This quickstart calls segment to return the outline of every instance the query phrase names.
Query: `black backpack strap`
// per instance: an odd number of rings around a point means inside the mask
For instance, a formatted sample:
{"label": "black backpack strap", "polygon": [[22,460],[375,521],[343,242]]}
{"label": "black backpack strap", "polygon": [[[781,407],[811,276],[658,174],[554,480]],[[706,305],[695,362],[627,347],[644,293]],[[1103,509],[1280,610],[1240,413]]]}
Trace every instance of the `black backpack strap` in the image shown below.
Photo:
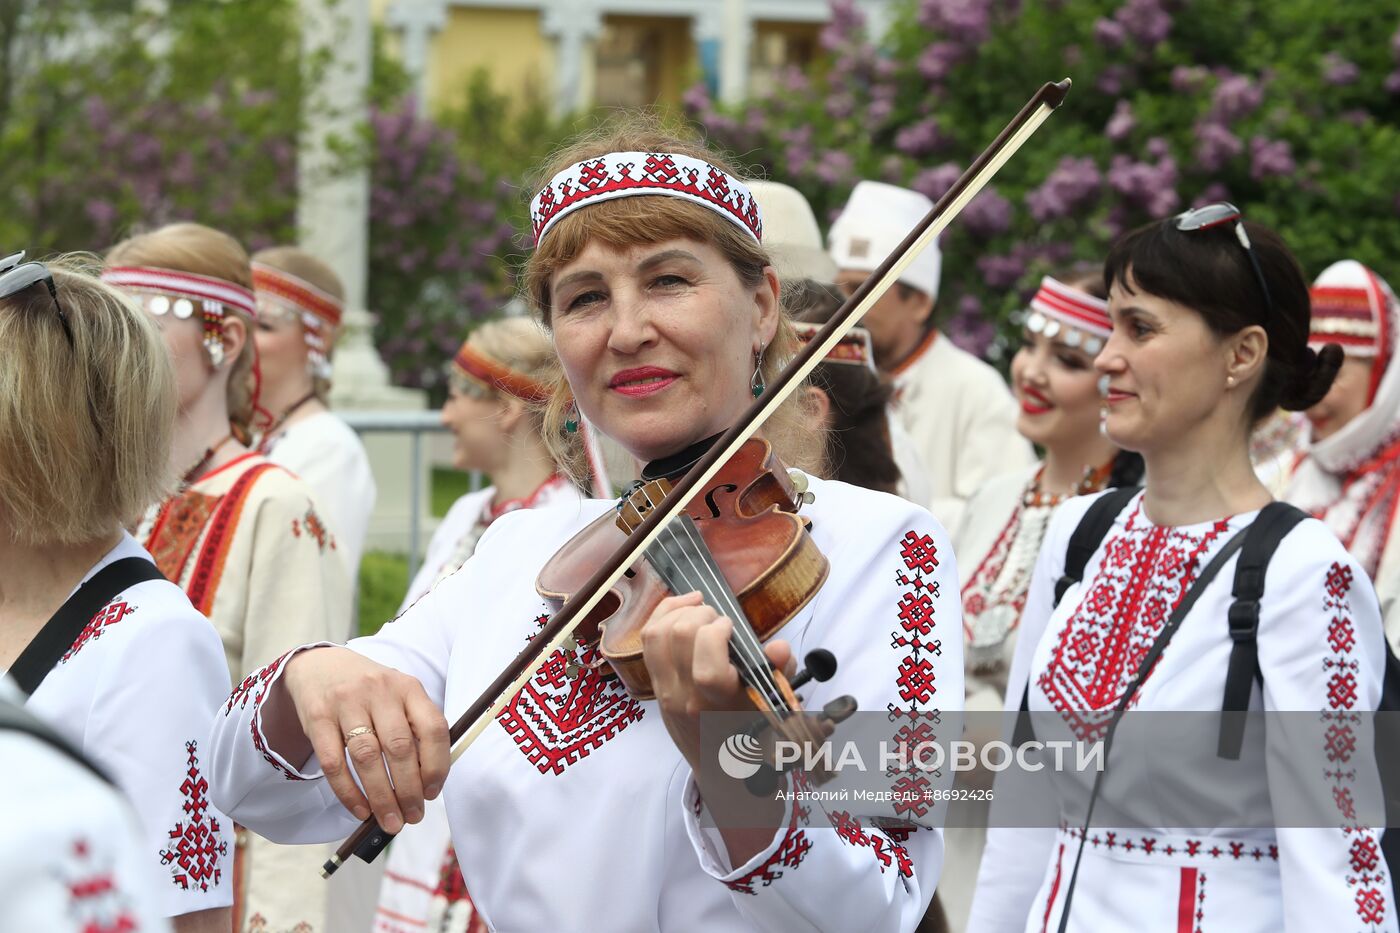
{"label": "black backpack strap", "polygon": [[1246,715],[1254,681],[1263,679],[1258,664],[1257,637],[1268,564],[1279,544],[1296,525],[1309,516],[1296,507],[1284,502],[1273,502],[1263,508],[1253,523],[1236,567],[1232,592],[1233,600],[1228,611],[1229,632],[1233,643],[1224,688],[1221,723],[1217,752],[1220,758],[1238,760],[1241,753]]}
{"label": "black backpack strap", "polygon": [[55,613],[30,642],[8,671],[25,695],[32,695],[60,659],[73,645],[89,621],[117,595],[139,583],[164,577],[148,558],[130,557],[117,560],[103,568],[81,585]]}
{"label": "black backpack strap", "polygon": [[1103,494],[1088,508],[1073,532],[1068,544],[1063,574],[1056,583],[1053,606],[1057,606],[1071,586],[1081,581],[1088,562],[1107,536],[1120,512],[1141,491],[1141,487],[1117,487]]}
{"label": "black backpack strap", "polygon": [[84,767],[105,783],[112,784],[110,778],[95,764],[49,726],[20,706],[0,700],[0,731],[9,730],[24,733],[50,746]]}
{"label": "black backpack strap", "polygon": [[[1142,490],[1141,486],[1113,487],[1092,503],[1081,518],[1068,543],[1064,571],[1056,583],[1052,606],[1058,606],[1071,585],[1081,582],[1087,563],[1103,542],[1121,511]],[[1018,715],[1013,731],[1012,744],[1017,747],[1034,739],[1028,708],[1029,682],[1024,687]]]}

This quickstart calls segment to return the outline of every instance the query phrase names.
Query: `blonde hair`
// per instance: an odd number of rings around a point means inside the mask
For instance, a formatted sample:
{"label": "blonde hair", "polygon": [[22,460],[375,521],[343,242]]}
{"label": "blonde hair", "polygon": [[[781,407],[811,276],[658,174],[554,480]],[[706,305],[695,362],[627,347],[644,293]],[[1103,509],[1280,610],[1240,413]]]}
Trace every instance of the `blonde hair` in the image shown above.
{"label": "blonde hair", "polygon": [[[166,225],[153,231],[135,235],[110,248],[106,262],[113,266],[145,266],[214,277],[252,289],[251,262],[246,250],[230,235],[201,224],[185,222]],[[240,310],[224,305],[225,314],[242,320],[246,331],[245,342],[230,371],[227,389],[227,404],[231,426],[242,441],[247,442],[251,437],[255,411],[254,365],[256,354],[252,319]]]}
{"label": "blonde hair", "polygon": [[95,277],[100,264],[96,257],[65,256],[48,263],[74,342],[70,347],[49,294],[42,283],[0,301],[0,513],[7,534],[17,543],[75,545],[97,541],[138,520],[148,506],[164,497],[173,485],[167,468],[177,402],[175,378],[159,329],[128,298]]}
{"label": "blonde hair", "polygon": [[[252,262],[268,266],[304,280],[342,303],[345,303],[345,289],[339,276],[328,264],[306,251],[296,246],[285,245],[266,248],[255,253],[252,257]],[[322,403],[328,402],[332,384],[330,379],[312,376],[313,391]],[[328,332],[326,343],[326,356],[328,361],[332,356],[338,329]]]}
{"label": "blonde hair", "polygon": [[[545,326],[550,327],[552,308],[549,284],[554,272],[575,259],[593,241],[620,251],[639,244],[679,239],[700,240],[718,249],[747,288],[758,285],[772,260],[765,248],[740,228],[706,207],[670,196],[642,195],[606,201],[581,209],[557,221],[547,236],[526,259],[522,277],[526,298]],[[557,173],[572,164],[611,152],[631,151],[672,153],[703,159],[739,178],[745,177],[729,161],[697,139],[680,137],[651,115],[632,115],[610,122],[556,153],[531,180],[530,195],[539,190]],[[823,474],[822,439],[807,428],[813,415],[803,392],[794,392],[764,425],[764,432],[786,464]],[[582,447],[569,444],[563,425],[570,415],[572,396],[562,371],[556,363],[553,394],[544,414],[545,437],[555,455],[575,477],[583,475]],[[781,306],[775,338],[765,347],[761,369],[765,383],[772,384],[787,361],[796,354],[799,345],[788,314]]]}

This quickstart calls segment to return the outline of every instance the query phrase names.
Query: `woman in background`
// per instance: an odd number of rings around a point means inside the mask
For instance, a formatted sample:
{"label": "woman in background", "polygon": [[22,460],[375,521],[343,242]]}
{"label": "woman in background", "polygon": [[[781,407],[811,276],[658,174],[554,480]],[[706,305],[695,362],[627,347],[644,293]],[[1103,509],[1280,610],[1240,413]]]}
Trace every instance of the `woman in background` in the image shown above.
{"label": "woman in background", "polygon": [[1400,366],[1393,365],[1400,333],[1400,306],[1387,282],[1357,261],[1345,260],[1328,267],[1311,287],[1313,312],[1310,344],[1340,343],[1346,356],[1335,383],[1325,398],[1306,412],[1311,425],[1311,446],[1296,471],[1286,498],[1323,519],[1374,580],[1390,641],[1400,645],[1400,539],[1394,522],[1400,509]]}
{"label": "woman in background", "polygon": [[[177,582],[222,638],[228,670],[235,684],[299,643],[337,639],[346,630],[351,592],[334,536],[319,515],[307,484],[252,450],[256,349],[251,338],[256,312],[249,256],[233,237],[205,226],[182,222],[129,238],[111,249],[103,279],[133,295],[157,323],[174,366],[178,393],[176,425],[168,460],[170,471],[181,478],[177,491],[149,512],[136,533],[169,581]],[[325,889],[317,873],[325,851],[317,847],[279,847],[241,830],[237,837],[235,929],[282,931],[304,923],[313,931],[324,930]]]}
{"label": "woman in background", "polygon": [[260,250],[253,258],[252,271],[258,314],[254,334],[262,378],[260,402],[274,420],[262,435],[259,451],[306,482],[335,540],[350,581],[355,581],[377,492],[366,451],[357,434],[328,409],[331,386],[331,356],[344,305],[344,287],[333,269],[309,253],[290,245]]}
{"label": "woman in background", "polygon": [[[460,470],[478,470],[491,477],[491,485],[458,498],[433,536],[423,564],[411,584],[400,613],[469,560],[481,536],[496,518],[516,510],[578,503],[583,499],[577,487],[559,469],[544,438],[542,410],[557,363],[547,334],[533,319],[516,317],[489,322],[476,328],[458,351],[449,370],[449,397],[442,410],[442,422],[454,435],[453,466]],[[486,927],[474,908],[451,845],[446,809],[440,798],[427,804],[423,821],[399,834],[389,852],[374,925],[377,933],[398,933],[407,929],[427,929],[443,933],[484,933]]]}

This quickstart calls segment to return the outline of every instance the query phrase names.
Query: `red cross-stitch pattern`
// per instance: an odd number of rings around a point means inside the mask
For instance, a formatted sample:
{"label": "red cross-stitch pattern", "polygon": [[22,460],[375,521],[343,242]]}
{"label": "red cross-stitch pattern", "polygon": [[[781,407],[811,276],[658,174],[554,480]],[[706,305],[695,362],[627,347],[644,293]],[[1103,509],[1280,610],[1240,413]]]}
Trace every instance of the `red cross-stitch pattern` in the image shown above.
{"label": "red cross-stitch pattern", "polygon": [[[1351,566],[1334,562],[1327,573],[1323,598],[1323,609],[1330,620],[1328,641],[1332,653],[1323,660],[1324,671],[1333,671],[1326,684],[1327,709],[1321,714],[1329,725],[1326,737],[1328,762],[1347,761],[1355,748],[1356,738],[1345,718],[1358,700],[1355,659],[1349,657],[1355,645],[1349,595],[1355,578]],[[1349,850],[1349,871],[1345,881],[1353,889],[1357,916],[1363,924],[1378,925],[1386,920],[1386,899],[1381,890],[1391,889],[1387,867],[1378,856],[1379,849],[1373,831],[1358,826],[1355,797],[1352,787],[1355,771],[1325,769],[1324,774],[1332,783],[1333,800],[1341,820],[1342,832],[1355,835]]]}
{"label": "red cross-stitch pattern", "polygon": [[[632,723],[642,719],[644,710],[616,678],[606,677],[591,666],[599,659],[597,648],[580,646],[571,650],[557,649],[543,667],[516,695],[496,719],[540,773],[557,775],[598,749]],[[535,621],[541,629],[548,620],[548,615],[541,615]],[[573,680],[566,675],[570,664],[577,666]]]}
{"label": "red cross-stitch pattern", "polygon": [[101,638],[107,628],[119,622],[134,611],[135,607],[122,600],[118,599],[110,603],[96,614],[85,626],[69,649],[60,659],[59,663],[63,664],[74,658],[88,642]]}
{"label": "red cross-stitch pattern", "polygon": [[[284,660],[292,652],[288,651],[262,669],[247,676],[232,692],[225,705],[224,713],[226,717],[230,715],[235,705],[241,709],[245,708],[251,695],[256,708],[261,705],[268,685]],[[256,694],[252,693],[256,687]]]}
{"label": "red cross-stitch pattern", "polygon": [[832,811],[829,816],[837,836],[849,845],[870,848],[882,873],[894,866],[903,877],[913,877],[913,862],[904,846],[878,831],[865,832],[858,818],[844,811]]}
{"label": "red cross-stitch pattern", "polygon": [[87,933],[134,933],[141,928],[136,918],[131,912],[128,898],[118,885],[110,866],[94,866],[92,849],[84,838],[76,838],[73,842],[58,870],[59,880],[68,893],[68,913],[72,920],[72,928]]}
{"label": "red cross-stitch pattern", "polygon": [[199,770],[196,741],[186,741],[187,769],[180,790],[184,798],[183,808],[186,818],[178,822],[169,833],[169,844],[159,853],[162,865],[170,865],[172,882],[181,889],[207,891],[221,882],[223,874],[222,864],[229,851],[218,819],[208,813],[208,783]]}
{"label": "red cross-stitch pattern", "polygon": [[1197,874],[1197,884],[1196,909],[1194,914],[1195,924],[1193,933],[1204,933],[1203,923],[1204,919],[1204,908],[1206,897],[1206,889],[1207,873],[1200,870]]}
{"label": "red cross-stitch pattern", "polygon": [[[1267,859],[1278,861],[1277,845],[1270,845],[1266,848],[1252,842],[1219,837],[1204,839],[1178,839],[1174,843],[1170,838],[1136,832],[1092,831],[1086,841],[1091,847],[1137,853],[1147,856],[1161,855],[1170,858],[1178,854],[1188,857],[1208,856],[1214,860],[1228,858],[1233,861],[1251,860],[1257,862]],[[1061,831],[1076,840],[1084,838],[1083,828],[1060,823]]]}
{"label": "red cross-stitch pattern", "polygon": [[[440,869],[438,883],[433,897],[444,902],[443,912],[458,923],[450,925],[451,930],[461,929],[462,933],[487,933],[487,927],[478,913],[469,893],[455,853],[455,849],[449,845]],[[470,918],[464,929],[458,925],[464,914],[468,914]],[[445,915],[443,929],[448,929],[447,918]]]}
{"label": "red cross-stitch pattern", "polygon": [[1203,532],[1152,526],[1141,516],[1140,499],[1129,511],[1124,527],[1110,531],[1104,547],[1104,557],[1094,576],[1085,583],[1084,595],[1061,629],[1047,668],[1038,676],[1037,685],[1081,740],[1097,740],[1106,726],[1106,718],[1083,713],[1114,708],[1170,614],[1188,590],[1206,556],[1222,541],[1229,523],[1220,520]]}

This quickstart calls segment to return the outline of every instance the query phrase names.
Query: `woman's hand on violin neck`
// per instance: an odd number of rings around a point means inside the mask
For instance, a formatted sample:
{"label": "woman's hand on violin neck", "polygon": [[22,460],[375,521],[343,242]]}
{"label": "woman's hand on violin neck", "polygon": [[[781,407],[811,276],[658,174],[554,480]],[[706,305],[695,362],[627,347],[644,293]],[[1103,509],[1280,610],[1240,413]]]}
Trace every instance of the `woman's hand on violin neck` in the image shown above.
{"label": "woman's hand on violin neck", "polygon": [[281,681],[327,780],[339,799],[360,820],[373,814],[381,828],[393,834],[423,818],[424,800],[436,797],[445,782],[450,762],[449,729],[444,717],[417,680],[344,648],[318,648],[295,655],[288,663]]}
{"label": "woman's hand on violin neck", "polygon": [[[737,669],[730,660],[729,645],[733,624],[705,603],[698,592],[662,599],[642,629],[644,658],[661,713],[672,739],[694,769],[698,769],[700,756],[700,718],[708,712],[750,710],[754,708]],[[780,669],[794,669],[793,652],[786,641],[774,641],[763,647],[768,660]]]}

